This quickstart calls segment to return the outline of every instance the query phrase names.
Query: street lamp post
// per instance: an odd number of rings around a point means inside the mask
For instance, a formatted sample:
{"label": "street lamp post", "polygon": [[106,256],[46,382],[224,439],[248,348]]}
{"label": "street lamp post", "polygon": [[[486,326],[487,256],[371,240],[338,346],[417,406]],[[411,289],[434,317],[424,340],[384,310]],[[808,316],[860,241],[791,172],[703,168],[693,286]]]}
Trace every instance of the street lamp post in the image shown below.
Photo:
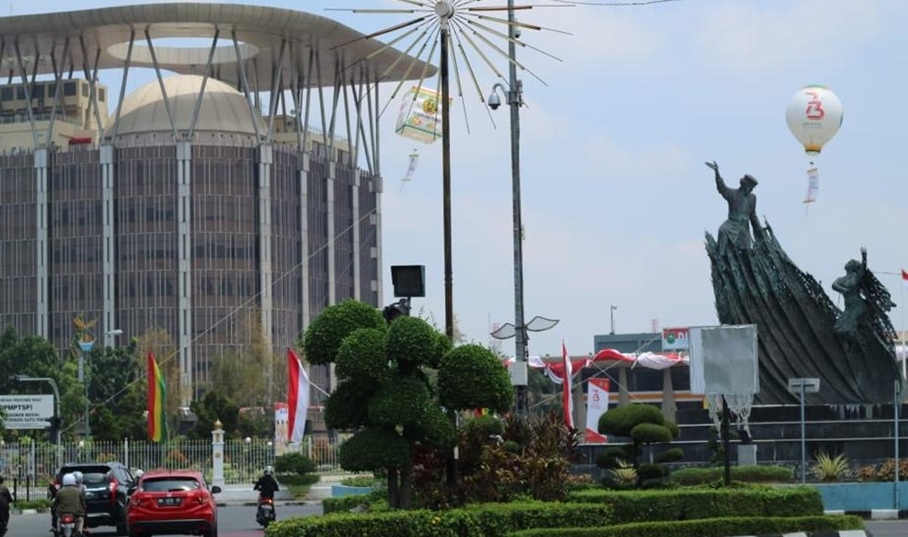
{"label": "street lamp post", "polygon": [[[93,339],[88,341],[84,340],[78,342],[81,351],[78,366],[78,379],[83,385],[85,399],[84,416],[84,426],[83,437],[87,439],[91,438],[90,423],[90,403],[87,371],[85,369],[85,363],[87,356],[92,350],[96,341]],[[113,329],[105,332],[105,342],[115,337],[123,334],[123,330],[119,329]]]}
{"label": "street lamp post", "polygon": [[58,386],[55,380],[49,377],[32,377],[25,375],[13,375],[10,379],[22,382],[46,382],[50,384],[54,393],[55,400],[54,415],[55,421],[53,425],[55,429],[56,459],[56,464],[58,468],[62,466],[62,454],[61,431],[61,426],[60,395]]}
{"label": "street lamp post", "polygon": [[[526,371],[528,358],[527,347],[527,335],[524,320],[523,258],[522,250],[523,234],[521,199],[520,153],[520,108],[523,104],[522,93],[522,82],[517,78],[516,41],[519,36],[515,19],[514,0],[508,0],[508,31],[509,85],[506,95],[510,111],[510,137],[512,188],[514,283],[515,333],[515,365],[522,372],[513,378],[518,379],[516,383],[516,408],[518,415],[525,416],[527,412],[527,394]],[[495,109],[501,104],[496,91],[503,90],[501,84],[496,84],[488,101],[490,107]]]}

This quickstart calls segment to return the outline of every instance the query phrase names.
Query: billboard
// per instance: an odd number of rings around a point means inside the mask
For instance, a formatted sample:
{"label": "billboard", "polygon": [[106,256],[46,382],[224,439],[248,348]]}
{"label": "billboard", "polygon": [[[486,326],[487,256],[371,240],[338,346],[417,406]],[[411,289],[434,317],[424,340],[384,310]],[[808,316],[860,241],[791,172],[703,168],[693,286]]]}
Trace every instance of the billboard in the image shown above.
{"label": "billboard", "polygon": [[689,329],[685,327],[686,328],[667,328],[663,329],[662,338],[662,351],[684,351],[689,349]]}
{"label": "billboard", "polygon": [[4,414],[4,425],[6,429],[44,429],[50,427],[50,420],[54,415],[54,397],[50,395],[1,395],[0,400],[0,407]]}

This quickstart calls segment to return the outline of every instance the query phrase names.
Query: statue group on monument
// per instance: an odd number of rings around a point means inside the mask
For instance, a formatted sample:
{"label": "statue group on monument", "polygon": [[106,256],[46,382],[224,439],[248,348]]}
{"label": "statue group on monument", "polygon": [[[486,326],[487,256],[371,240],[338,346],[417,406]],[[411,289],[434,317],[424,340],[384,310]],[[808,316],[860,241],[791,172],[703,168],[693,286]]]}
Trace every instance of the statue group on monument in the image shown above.
{"label": "statue group on monument", "polygon": [[860,403],[889,401],[892,395],[893,381],[901,379],[895,358],[895,334],[887,313],[894,307],[889,293],[867,266],[867,250],[861,247],[861,260],[850,259],[845,266],[845,273],[834,281],[831,288],[842,296],[843,308],[839,310],[812,275],[800,270],[785,253],[768,224],[762,225],[756,213],[757,199],[753,191],[759,182],[752,175],[744,174],[737,188],[728,187],[720,173],[718,164],[714,161],[704,163],[713,171],[717,191],[727,203],[728,216],[720,226],[716,239],[707,232],[707,252],[711,260],[713,285],[719,319],[722,324],[757,324],[762,393],[758,398],[765,404],[794,402],[786,388],[787,378],[804,377],[824,378],[827,388],[814,402],[833,403]]}

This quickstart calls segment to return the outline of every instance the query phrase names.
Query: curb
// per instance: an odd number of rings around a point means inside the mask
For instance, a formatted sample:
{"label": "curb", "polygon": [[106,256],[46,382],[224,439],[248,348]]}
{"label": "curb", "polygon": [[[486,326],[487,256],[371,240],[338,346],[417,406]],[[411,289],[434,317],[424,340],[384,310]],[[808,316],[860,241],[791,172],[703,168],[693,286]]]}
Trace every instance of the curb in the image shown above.
{"label": "curb", "polygon": [[810,533],[799,532],[791,533],[770,533],[759,535],[739,535],[735,537],[869,537],[870,534],[863,530],[837,530],[833,531],[818,531]]}
{"label": "curb", "polygon": [[831,515],[849,515],[858,516],[866,520],[893,520],[908,519],[908,510],[884,509],[874,509],[870,510],[830,510],[824,511],[824,514]]}

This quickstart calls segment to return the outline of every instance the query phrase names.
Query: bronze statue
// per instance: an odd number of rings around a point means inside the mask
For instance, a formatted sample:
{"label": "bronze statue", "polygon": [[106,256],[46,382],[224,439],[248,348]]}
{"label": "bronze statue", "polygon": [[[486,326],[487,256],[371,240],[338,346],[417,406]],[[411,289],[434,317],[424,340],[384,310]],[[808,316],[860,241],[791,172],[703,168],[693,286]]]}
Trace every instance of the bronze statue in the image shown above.
{"label": "bronze statue", "polygon": [[768,223],[761,224],[755,215],[756,199],[752,191],[757,181],[746,174],[737,189],[727,188],[714,162],[707,162],[707,166],[714,170],[717,190],[728,201],[728,218],[719,229],[718,240],[706,232],[706,250],[711,262],[711,274],[718,320],[724,325],[756,324],[758,331],[760,393],[754,396],[757,404],[796,404],[799,400],[787,390],[788,378],[823,378],[821,392],[807,396],[810,404],[886,403],[892,400],[894,382],[902,379],[895,357],[894,332],[888,314],[893,306],[888,292],[867,266],[866,253],[862,248],[862,261],[850,260],[846,266],[846,274],[836,280],[832,288],[844,297],[844,311],[838,308],[817,280],[801,269],[788,257]]}
{"label": "bronze statue", "polygon": [[863,281],[866,273],[867,265],[867,253],[865,248],[861,248],[861,261],[849,260],[844,267],[846,274],[836,279],[832,285],[832,289],[842,294],[844,301],[844,310],[839,316],[835,324],[834,329],[837,334],[853,339],[857,335],[858,326],[868,309],[862,294]]}
{"label": "bronze statue", "polygon": [[724,251],[728,243],[739,249],[748,249],[752,248],[751,227],[755,238],[761,238],[761,227],[756,214],[756,196],[752,192],[758,182],[752,175],[746,174],[740,179],[738,188],[734,189],[727,186],[721,176],[718,164],[714,161],[704,163],[714,171],[717,191],[728,203],[728,217],[719,228],[718,235],[718,242],[720,251]]}

